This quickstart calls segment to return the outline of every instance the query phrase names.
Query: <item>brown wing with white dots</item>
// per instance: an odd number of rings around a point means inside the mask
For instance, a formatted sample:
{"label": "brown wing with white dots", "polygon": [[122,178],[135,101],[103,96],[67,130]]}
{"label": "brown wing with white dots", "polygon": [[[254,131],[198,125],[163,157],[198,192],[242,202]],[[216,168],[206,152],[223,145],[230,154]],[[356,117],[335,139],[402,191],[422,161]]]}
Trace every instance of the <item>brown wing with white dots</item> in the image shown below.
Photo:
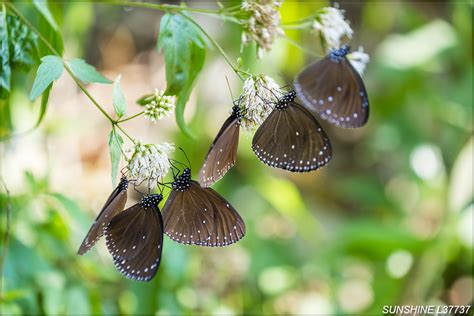
{"label": "brown wing with white dots", "polygon": [[108,198],[106,202],[96,218],[94,222],[91,226],[80,247],[78,251],[78,255],[83,255],[91,249],[104,233],[104,229],[115,215],[124,210],[125,205],[127,200],[127,191],[128,181],[123,180],[114,190]]}
{"label": "brown wing with white dots", "polygon": [[255,133],[252,143],[252,149],[260,160],[264,163],[272,167],[283,169],[294,172],[307,172],[315,170],[327,164],[331,158],[332,151],[330,142],[326,134],[313,115],[300,105],[291,101],[287,108],[282,110],[274,109],[268,117]]}
{"label": "brown wing with white dots", "polygon": [[356,128],[365,125],[368,119],[369,113],[369,103],[367,93],[361,77],[344,56],[337,63],[328,56],[322,60],[311,65],[306,68],[296,77],[294,86],[299,98],[308,109],[318,114],[324,119],[337,126],[347,128]]}
{"label": "brown wing with white dots", "polygon": [[120,273],[131,279],[139,281],[149,281],[154,277],[160,265],[163,242],[163,224],[161,214],[156,206],[145,206],[138,204],[121,213],[112,220],[106,230],[106,240],[109,251],[113,257],[114,263]]}
{"label": "brown wing with white dots", "polygon": [[200,186],[198,182],[191,180],[190,187],[184,191],[173,190],[170,195],[163,209],[164,229],[165,233],[174,241],[184,244],[191,244],[203,246],[226,246],[236,242],[242,238],[245,234],[245,225],[242,219],[235,209],[222,197],[216,192],[210,188],[204,188]]}
{"label": "brown wing with white dots", "polygon": [[238,145],[240,126],[236,117],[232,115],[226,120],[211,146],[199,174],[199,182],[204,187],[208,187],[210,186],[222,178],[231,167],[235,165]]}

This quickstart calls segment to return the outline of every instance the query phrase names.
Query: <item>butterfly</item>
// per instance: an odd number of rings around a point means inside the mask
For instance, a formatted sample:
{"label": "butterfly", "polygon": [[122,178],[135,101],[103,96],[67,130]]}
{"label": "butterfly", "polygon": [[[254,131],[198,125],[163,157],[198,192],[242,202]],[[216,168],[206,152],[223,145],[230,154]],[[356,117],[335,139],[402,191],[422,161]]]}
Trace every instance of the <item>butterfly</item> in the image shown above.
{"label": "butterfly", "polygon": [[113,191],[108,198],[84,239],[78,251],[78,255],[83,255],[91,249],[104,233],[104,229],[113,217],[124,209],[127,199],[127,191],[129,182],[126,177],[122,177],[119,184]]}
{"label": "butterfly", "polygon": [[158,207],[159,202],[164,198],[161,194],[143,195],[140,202],[120,213],[113,218],[105,229],[106,245],[113,258],[114,263],[119,272],[128,278],[139,281],[149,281],[154,277],[159,267],[161,259],[163,244],[163,223],[161,214]]}
{"label": "butterfly", "polygon": [[232,114],[227,119],[222,126],[212,144],[207,154],[199,174],[199,183],[204,187],[209,187],[223,177],[229,169],[235,165],[239,138],[240,125],[242,118],[241,110],[239,105],[234,105],[232,109]]}
{"label": "butterfly", "polygon": [[319,123],[311,113],[302,106],[295,102],[296,94],[293,90],[278,99],[273,110],[257,130],[252,141],[252,149],[260,160],[264,163],[272,167],[283,169],[293,172],[309,172],[317,169],[325,165],[330,161],[332,152],[330,141]]}
{"label": "butterfly", "polygon": [[349,51],[349,46],[345,45],[338,49],[334,49],[322,60],[312,64],[299,73],[295,79],[294,86],[298,96],[304,105],[312,112],[319,114],[320,117],[339,127],[348,128],[356,128],[365,125],[368,119],[369,113],[369,103],[367,93],[361,77],[346,57]]}
{"label": "butterfly", "polygon": [[245,225],[241,217],[228,201],[211,188],[201,187],[198,182],[191,180],[191,169],[185,168],[181,175],[175,175],[172,185],[172,190],[163,208],[164,230],[165,234],[175,241],[184,244],[191,244],[203,246],[226,246],[236,242],[242,238],[245,234]]}

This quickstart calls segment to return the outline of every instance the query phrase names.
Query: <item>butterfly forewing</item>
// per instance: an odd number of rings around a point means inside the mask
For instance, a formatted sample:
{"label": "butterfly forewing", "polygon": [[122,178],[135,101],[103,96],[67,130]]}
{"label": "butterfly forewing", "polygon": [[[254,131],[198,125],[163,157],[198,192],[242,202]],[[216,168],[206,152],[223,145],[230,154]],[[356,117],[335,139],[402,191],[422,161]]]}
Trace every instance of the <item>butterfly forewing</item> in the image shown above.
{"label": "butterfly forewing", "polygon": [[93,247],[100,237],[104,235],[104,230],[110,221],[113,217],[124,209],[127,199],[127,192],[128,182],[126,179],[122,179],[119,185],[114,190],[108,198],[107,200],[83,241],[78,251],[78,255],[83,255]]}
{"label": "butterfly forewing", "polygon": [[145,206],[137,204],[115,217],[110,223],[106,231],[107,246],[113,257],[114,263],[117,268],[122,274],[131,279],[139,281],[148,281],[152,279],[158,270],[161,259],[163,240],[163,224],[161,214],[156,206]]}
{"label": "butterfly forewing", "polygon": [[241,217],[231,205],[222,197],[216,192],[210,188],[204,188],[200,186],[198,182],[190,180],[190,186],[185,190],[181,191],[173,189],[163,209],[164,229],[165,233],[173,240],[185,244],[191,244],[205,246],[226,246],[236,242],[242,238],[245,234],[245,225]]}
{"label": "butterfly forewing", "polygon": [[356,128],[365,125],[368,119],[369,111],[369,105],[368,98],[364,84],[360,76],[345,57],[340,57],[336,61],[328,55],[322,60],[311,65],[306,68],[296,77],[294,86],[299,98],[308,109],[318,114],[324,119],[337,126],[347,128]]}
{"label": "butterfly forewing", "polygon": [[252,149],[260,160],[269,166],[295,172],[308,172],[319,168],[327,164],[331,158],[332,151],[329,139],[324,131],[313,115],[300,105],[292,101],[285,110],[274,109],[268,117],[255,133],[252,143]]}
{"label": "butterfly forewing", "polygon": [[235,165],[236,158],[239,138],[239,134],[240,126],[238,118],[233,115],[231,115],[225,122],[212,144],[201,169],[199,175],[199,182],[204,187],[209,187],[223,177],[230,168]]}

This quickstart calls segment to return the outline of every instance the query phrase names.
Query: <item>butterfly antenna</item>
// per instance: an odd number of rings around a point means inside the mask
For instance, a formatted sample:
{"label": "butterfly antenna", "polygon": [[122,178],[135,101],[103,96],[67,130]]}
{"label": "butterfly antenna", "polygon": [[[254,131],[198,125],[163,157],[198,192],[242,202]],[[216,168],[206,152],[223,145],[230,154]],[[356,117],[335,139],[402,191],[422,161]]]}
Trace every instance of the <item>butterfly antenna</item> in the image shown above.
{"label": "butterfly antenna", "polygon": [[234,99],[230,85],[229,81],[227,76],[225,76],[225,77],[227,84],[232,100],[234,100]]}
{"label": "butterfly antenna", "polygon": [[182,151],[188,163],[189,167],[189,169],[192,169],[192,167],[189,159],[183,148],[178,146],[178,149]]}

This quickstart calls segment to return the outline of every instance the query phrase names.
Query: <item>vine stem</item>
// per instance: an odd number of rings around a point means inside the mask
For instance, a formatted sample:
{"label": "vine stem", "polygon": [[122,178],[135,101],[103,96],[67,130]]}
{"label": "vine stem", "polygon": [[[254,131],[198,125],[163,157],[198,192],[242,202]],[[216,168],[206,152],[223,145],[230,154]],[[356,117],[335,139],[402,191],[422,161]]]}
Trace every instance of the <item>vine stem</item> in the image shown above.
{"label": "vine stem", "polygon": [[72,71],[66,62],[62,58],[62,57],[58,52],[41,33],[37,28],[30,23],[22,13],[17,10],[13,4],[6,2],[6,4],[10,10],[14,12],[16,16],[22,20],[22,22],[30,28],[50,50],[52,53],[61,59],[64,67],[68,73],[78,86],[81,90],[89,99],[94,105],[109,121],[112,125],[117,127],[132,143],[136,143],[134,139],[118,124],[118,121],[114,120],[96,100],[89,92],[76,75]]}

